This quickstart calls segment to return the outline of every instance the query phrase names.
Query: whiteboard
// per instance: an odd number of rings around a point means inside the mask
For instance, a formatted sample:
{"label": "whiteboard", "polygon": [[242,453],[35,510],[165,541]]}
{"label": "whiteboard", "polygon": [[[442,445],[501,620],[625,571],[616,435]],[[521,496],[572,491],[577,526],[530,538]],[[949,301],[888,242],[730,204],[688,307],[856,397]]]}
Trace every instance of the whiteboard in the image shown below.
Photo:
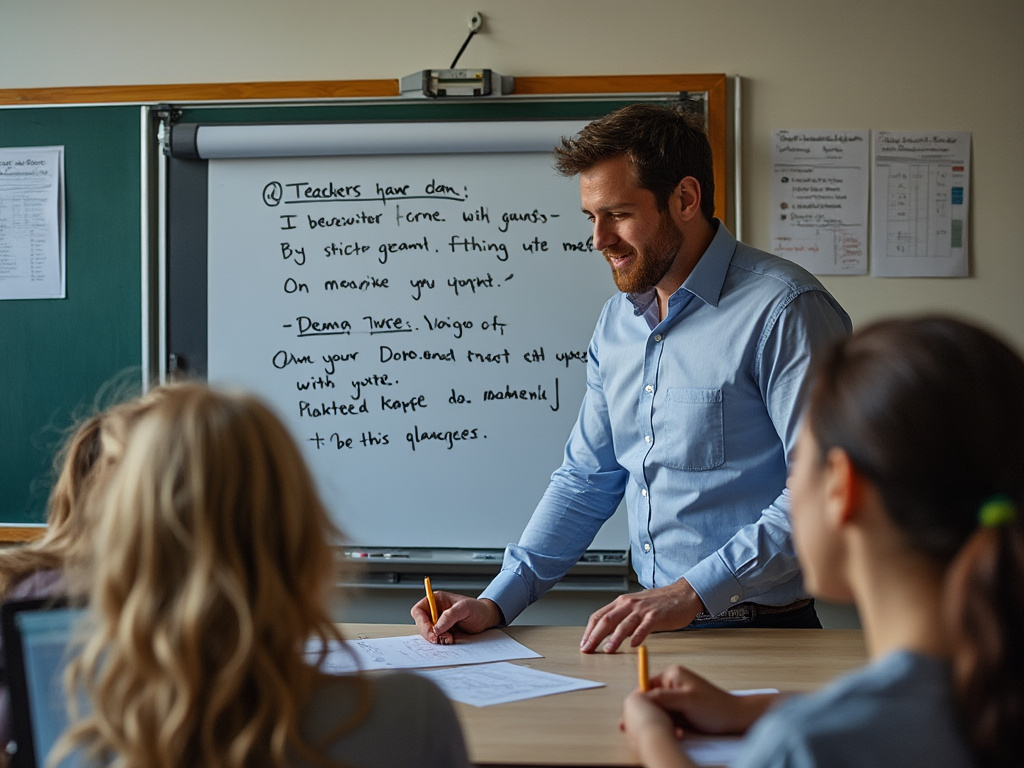
{"label": "whiteboard", "polygon": [[[308,460],[333,518],[352,543],[372,547],[499,548],[518,539],[561,456],[585,389],[586,350],[601,307],[615,289],[603,258],[589,246],[590,226],[580,210],[578,185],[554,173],[550,151],[409,154],[396,152],[342,156],[210,160],[208,187],[208,378],[212,383],[244,387],[268,400],[289,427]],[[592,548],[624,550],[629,545],[625,516],[620,510],[602,529]],[[415,146],[420,125],[406,124],[400,142]],[[518,124],[487,124],[487,131],[516,136]],[[550,149],[566,127],[558,122],[543,142]],[[448,134],[473,128],[452,124]]]}

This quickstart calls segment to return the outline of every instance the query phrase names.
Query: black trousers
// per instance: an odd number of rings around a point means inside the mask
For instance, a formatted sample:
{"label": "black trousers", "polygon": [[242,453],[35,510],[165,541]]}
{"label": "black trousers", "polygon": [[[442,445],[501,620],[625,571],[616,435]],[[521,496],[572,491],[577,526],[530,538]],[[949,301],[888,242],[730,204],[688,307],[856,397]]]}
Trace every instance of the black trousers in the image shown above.
{"label": "black trousers", "polygon": [[740,604],[716,616],[701,614],[683,630],[731,628],[797,628],[820,629],[822,626],[816,612],[813,599],[795,602],[792,608],[786,607],[762,606],[751,603]]}

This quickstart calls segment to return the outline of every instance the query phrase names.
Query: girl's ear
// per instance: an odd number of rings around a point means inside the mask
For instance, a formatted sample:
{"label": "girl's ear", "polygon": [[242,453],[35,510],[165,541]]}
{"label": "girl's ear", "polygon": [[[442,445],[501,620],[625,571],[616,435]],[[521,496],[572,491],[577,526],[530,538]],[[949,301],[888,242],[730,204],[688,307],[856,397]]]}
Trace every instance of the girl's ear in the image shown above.
{"label": "girl's ear", "polygon": [[865,481],[851,461],[848,454],[842,448],[831,448],[826,457],[826,504],[828,517],[838,529],[844,527],[856,519],[860,513]]}

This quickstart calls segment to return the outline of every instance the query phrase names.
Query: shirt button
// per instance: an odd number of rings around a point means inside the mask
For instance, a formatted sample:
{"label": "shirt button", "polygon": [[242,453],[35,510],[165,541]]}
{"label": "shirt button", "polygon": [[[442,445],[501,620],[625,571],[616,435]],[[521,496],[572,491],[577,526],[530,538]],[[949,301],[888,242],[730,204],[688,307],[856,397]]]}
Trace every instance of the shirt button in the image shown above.
{"label": "shirt button", "polygon": [[647,489],[642,489],[641,493],[644,498],[645,496],[645,499],[648,495],[648,493]]}
{"label": "shirt button", "polygon": [[651,546],[650,543],[645,543],[643,548],[645,552],[649,552],[651,550]]}
{"label": "shirt button", "polygon": [[654,390],[653,386],[648,384],[645,388],[645,392],[649,393],[653,393]]}
{"label": "shirt button", "polygon": [[738,602],[740,598],[739,595],[734,595],[730,597],[730,603],[734,603]]}
{"label": "shirt button", "polygon": [[649,444],[652,440],[651,435],[650,437],[649,435],[644,437],[645,442]]}
{"label": "shirt button", "polygon": [[662,339],[663,338],[661,334],[656,334],[658,335],[655,335],[654,339],[656,342],[660,342]]}

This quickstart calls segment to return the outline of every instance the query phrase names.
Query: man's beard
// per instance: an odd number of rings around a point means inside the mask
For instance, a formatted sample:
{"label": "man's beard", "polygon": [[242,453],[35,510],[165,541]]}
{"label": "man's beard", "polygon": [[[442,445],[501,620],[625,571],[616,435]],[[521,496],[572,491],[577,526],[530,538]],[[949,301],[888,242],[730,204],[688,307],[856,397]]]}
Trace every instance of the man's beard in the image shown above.
{"label": "man's beard", "polygon": [[683,235],[668,215],[664,215],[653,237],[644,245],[621,254],[608,249],[601,251],[609,261],[614,257],[635,253],[635,260],[628,270],[618,270],[612,267],[613,280],[620,291],[633,294],[642,294],[655,287],[666,275],[683,244]]}

